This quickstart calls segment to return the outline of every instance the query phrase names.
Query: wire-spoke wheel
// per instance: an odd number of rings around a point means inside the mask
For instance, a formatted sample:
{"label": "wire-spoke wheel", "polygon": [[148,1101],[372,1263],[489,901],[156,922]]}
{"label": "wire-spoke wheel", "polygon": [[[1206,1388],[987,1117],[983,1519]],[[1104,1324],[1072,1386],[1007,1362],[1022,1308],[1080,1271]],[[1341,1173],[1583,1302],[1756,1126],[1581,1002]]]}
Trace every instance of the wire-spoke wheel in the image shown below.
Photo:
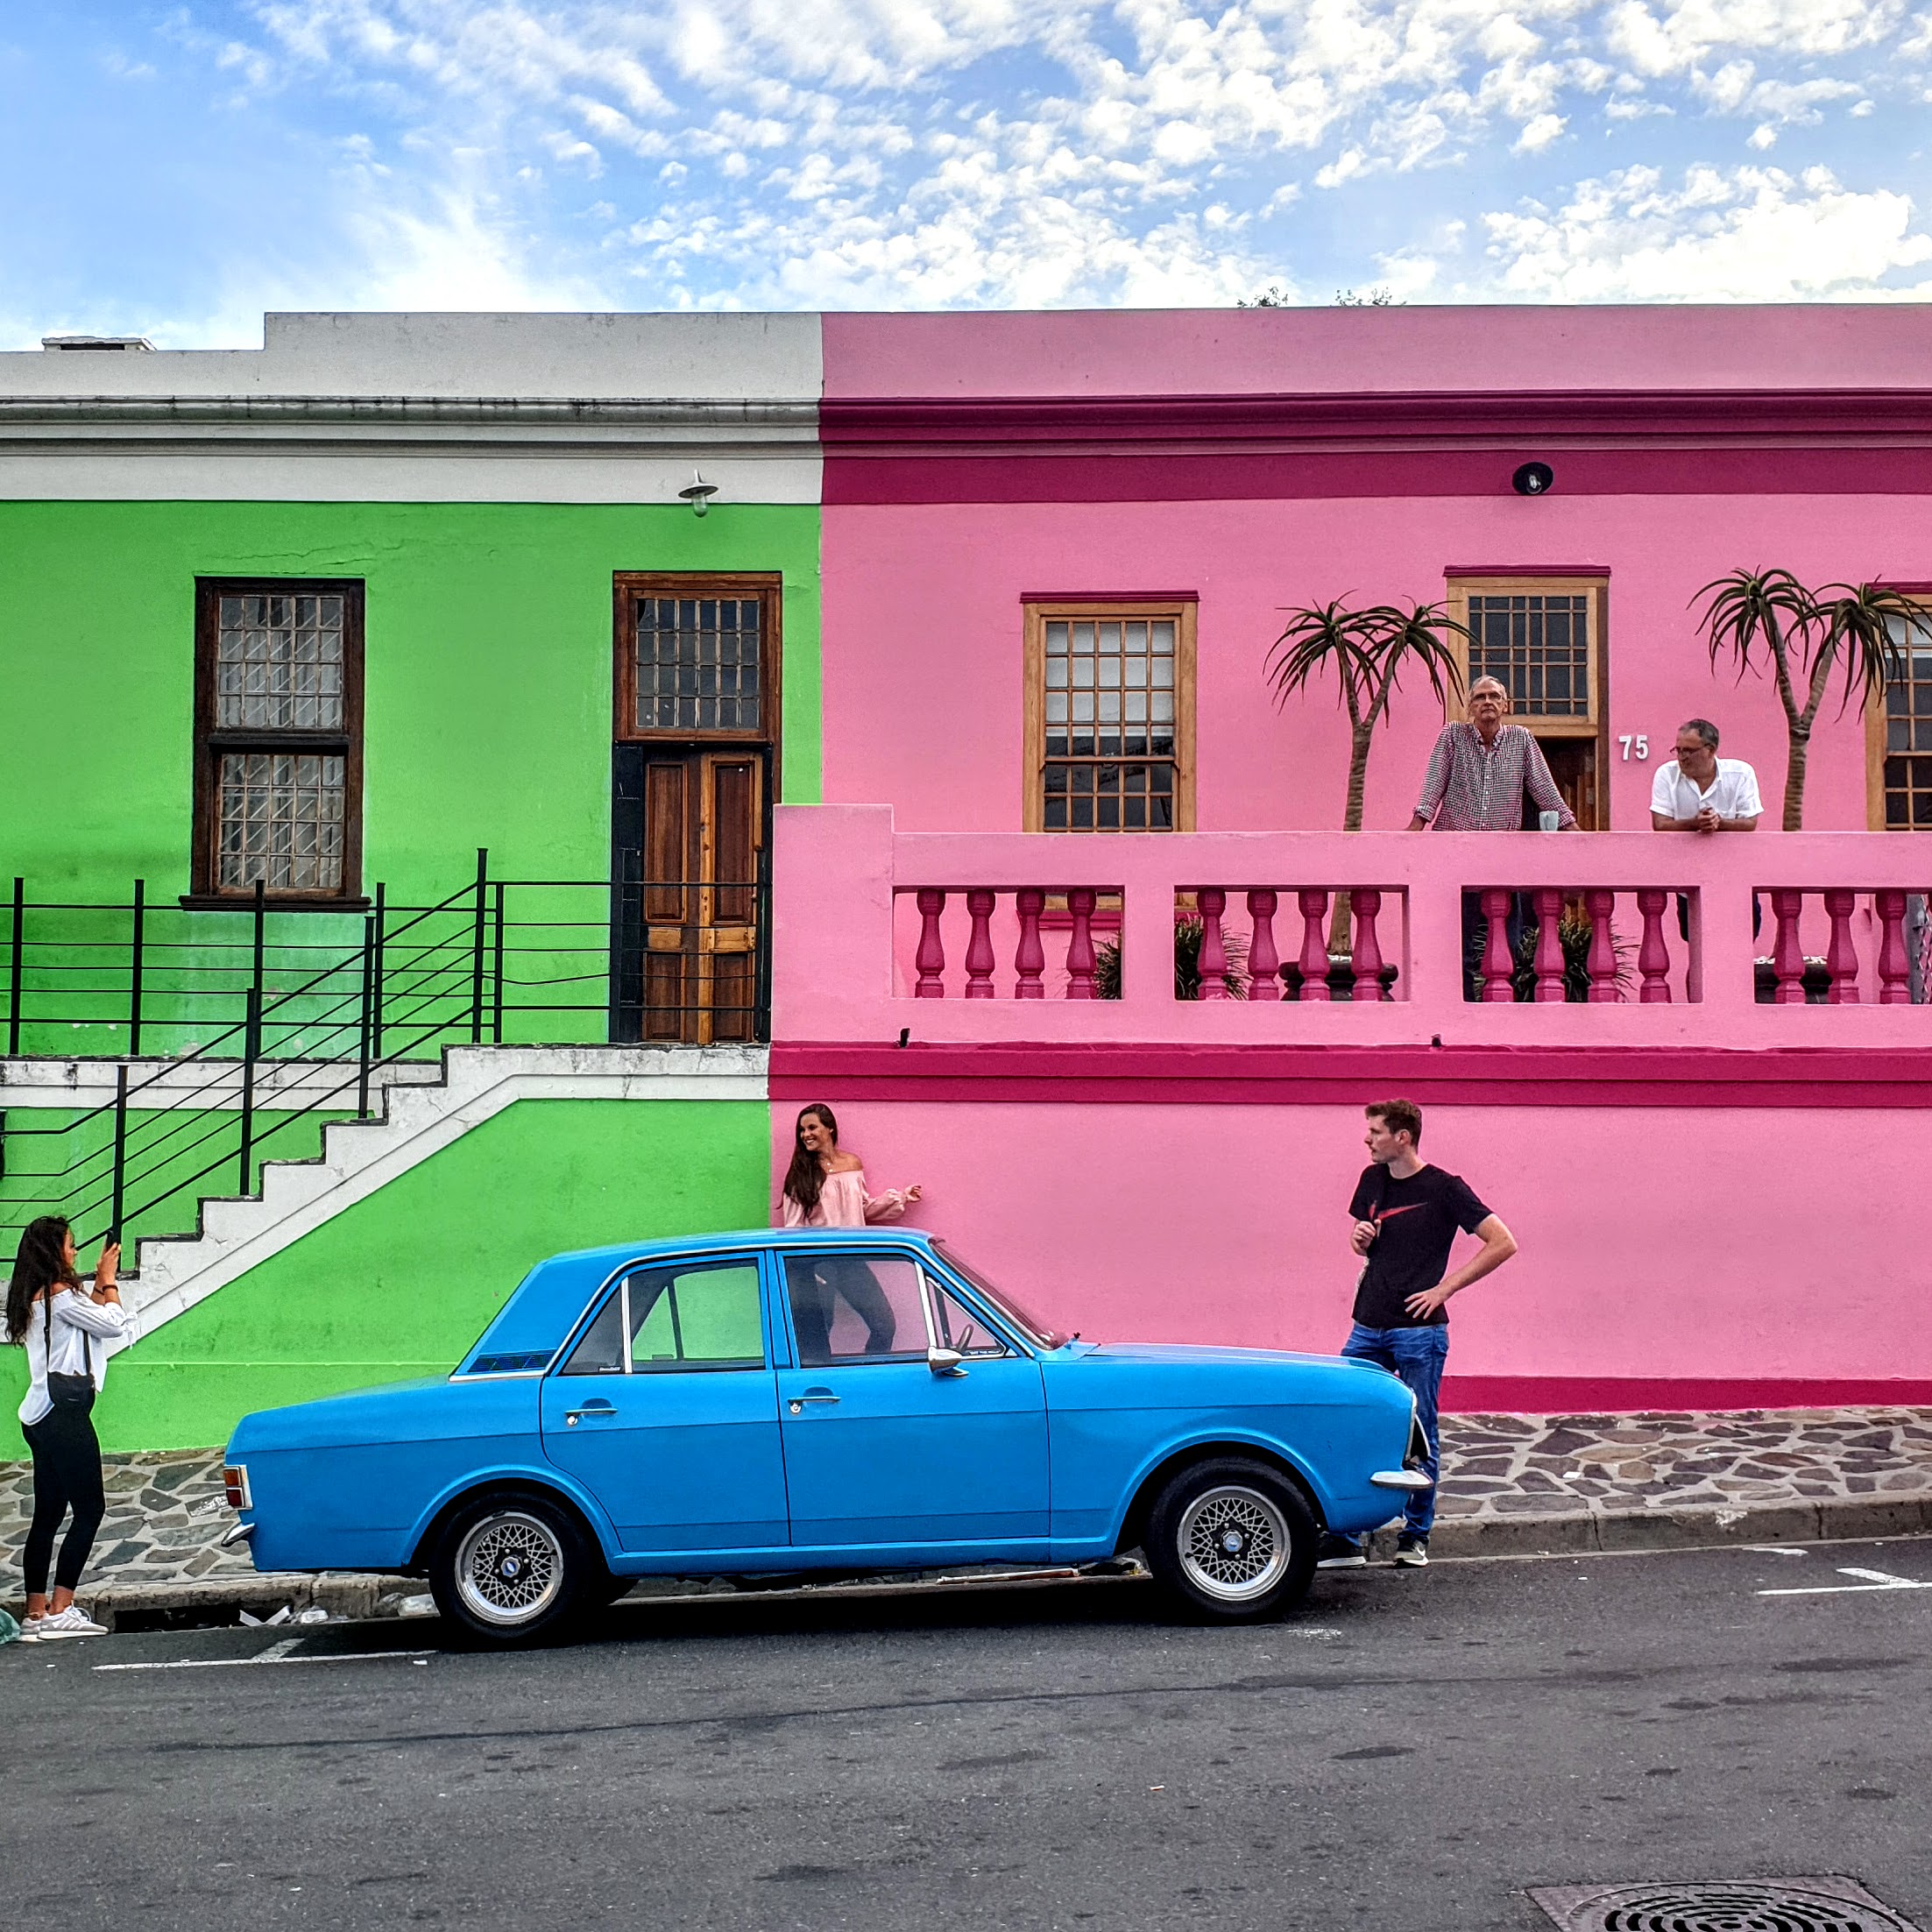
{"label": "wire-spoke wheel", "polygon": [[526,1639],[555,1626],[576,1607],[592,1581],[593,1557],[576,1521],[563,1507],[533,1496],[500,1496],[478,1500],[450,1522],[432,1568],[432,1585],[441,1610],[474,1635],[499,1643]]}
{"label": "wire-spoke wheel", "polygon": [[1301,1597],[1308,1585],[1314,1566],[1316,1535],[1313,1515],[1299,1490],[1277,1470],[1259,1461],[1231,1458],[1196,1463],[1173,1477],[1153,1506],[1145,1547],[1150,1568],[1166,1588],[1195,1610],[1224,1620],[1240,1620],[1275,1614]]}

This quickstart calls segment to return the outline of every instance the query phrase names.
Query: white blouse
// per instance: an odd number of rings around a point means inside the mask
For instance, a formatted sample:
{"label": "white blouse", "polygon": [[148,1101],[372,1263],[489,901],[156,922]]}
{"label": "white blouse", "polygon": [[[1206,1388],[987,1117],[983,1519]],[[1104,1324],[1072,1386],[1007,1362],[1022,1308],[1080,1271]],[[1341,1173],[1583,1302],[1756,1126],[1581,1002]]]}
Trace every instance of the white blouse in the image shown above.
{"label": "white blouse", "polygon": [[[51,1320],[47,1304],[38,1300],[32,1308],[25,1344],[30,1369],[30,1385],[17,1413],[23,1427],[42,1421],[53,1407],[46,1385],[48,1373],[81,1376],[90,1373],[96,1391],[103,1385],[107,1355],[132,1338],[132,1322],[127,1312],[117,1303],[96,1303],[88,1288],[52,1290]],[[48,1335],[51,1327],[51,1362]]]}

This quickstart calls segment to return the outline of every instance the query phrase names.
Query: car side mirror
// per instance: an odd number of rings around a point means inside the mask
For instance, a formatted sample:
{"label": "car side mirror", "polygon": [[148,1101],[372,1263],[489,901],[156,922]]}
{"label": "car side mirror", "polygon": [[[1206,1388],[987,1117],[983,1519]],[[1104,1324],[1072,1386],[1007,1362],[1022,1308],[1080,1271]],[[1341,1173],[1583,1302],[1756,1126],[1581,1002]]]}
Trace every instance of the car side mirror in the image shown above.
{"label": "car side mirror", "polygon": [[933,1375],[942,1376],[964,1376],[967,1372],[962,1365],[963,1357],[959,1350],[934,1346],[929,1348],[927,1355],[928,1366]]}

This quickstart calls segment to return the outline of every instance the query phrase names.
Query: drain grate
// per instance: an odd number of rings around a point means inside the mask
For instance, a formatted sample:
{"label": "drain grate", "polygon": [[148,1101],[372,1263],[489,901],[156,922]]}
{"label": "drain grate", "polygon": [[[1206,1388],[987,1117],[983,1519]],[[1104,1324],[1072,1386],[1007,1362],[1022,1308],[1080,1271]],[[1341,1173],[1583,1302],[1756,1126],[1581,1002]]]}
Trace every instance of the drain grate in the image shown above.
{"label": "drain grate", "polygon": [[1778,1881],[1730,1880],[1690,1883],[1651,1883],[1604,1886],[1532,1889],[1529,1895],[1564,1932],[1914,1932],[1914,1928],[1852,1880],[1834,1876],[1797,1878]]}

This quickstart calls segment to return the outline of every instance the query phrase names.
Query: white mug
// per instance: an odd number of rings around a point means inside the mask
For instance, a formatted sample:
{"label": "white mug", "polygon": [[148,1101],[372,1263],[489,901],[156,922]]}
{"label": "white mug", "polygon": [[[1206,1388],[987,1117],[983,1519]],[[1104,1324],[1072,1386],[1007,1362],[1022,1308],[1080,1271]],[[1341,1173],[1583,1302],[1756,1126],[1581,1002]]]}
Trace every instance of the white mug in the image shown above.
{"label": "white mug", "polygon": [[1539,813],[1539,826],[1540,831],[1546,832],[1555,832],[1560,829],[1560,815],[1559,811],[1552,810],[1541,810]]}

